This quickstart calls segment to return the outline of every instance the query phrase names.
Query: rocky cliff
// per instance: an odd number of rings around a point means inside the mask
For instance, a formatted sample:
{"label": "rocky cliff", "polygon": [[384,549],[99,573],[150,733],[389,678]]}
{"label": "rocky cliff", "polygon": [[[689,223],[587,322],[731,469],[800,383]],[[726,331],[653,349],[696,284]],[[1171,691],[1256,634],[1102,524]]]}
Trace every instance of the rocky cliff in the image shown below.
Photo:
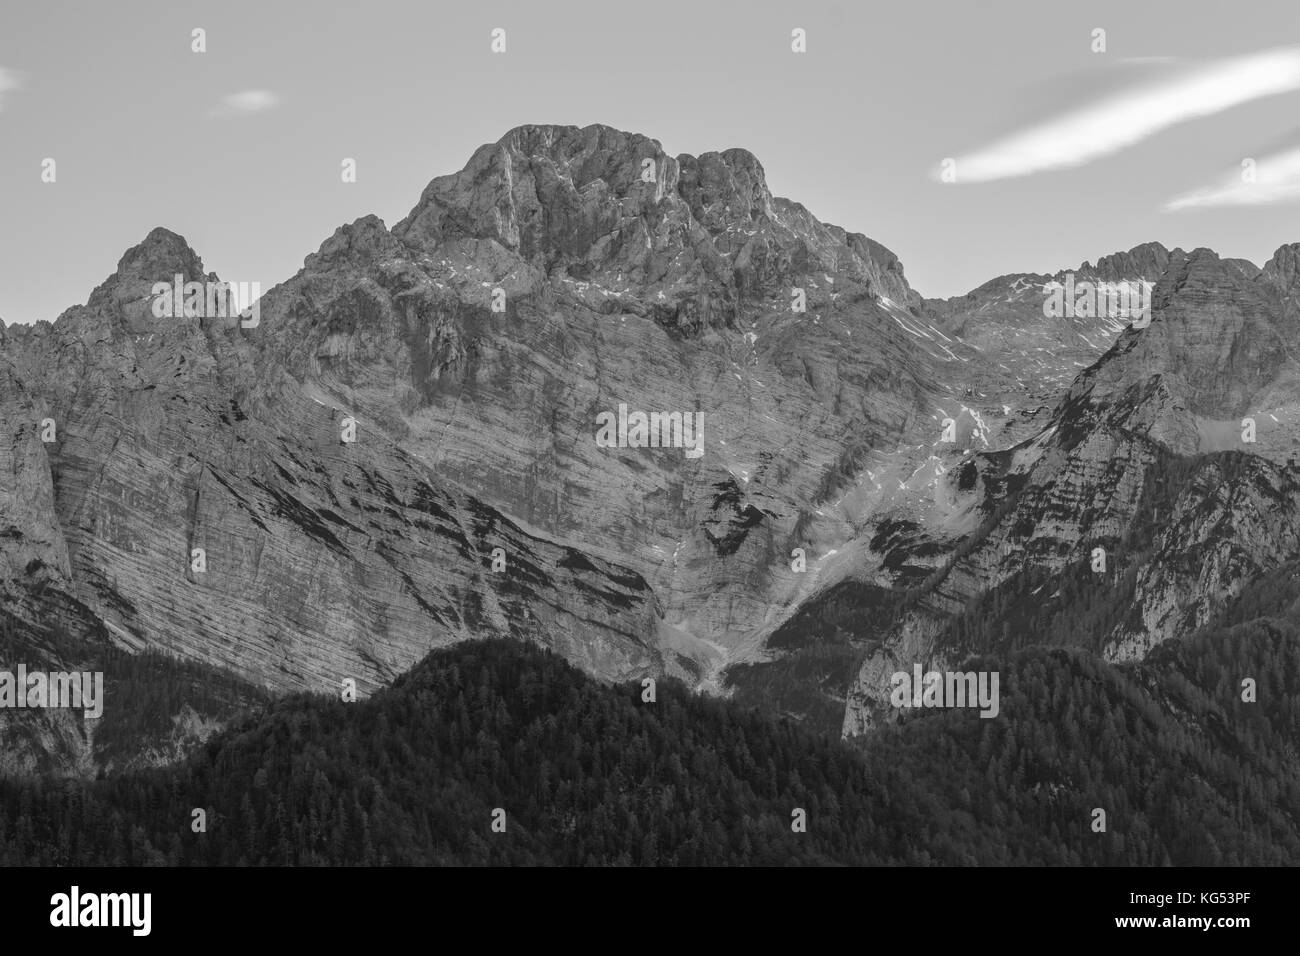
{"label": "rocky cliff", "polygon": [[[946,549],[916,606],[901,616],[889,636],[868,655],[849,698],[844,730],[854,734],[891,715],[886,702],[888,675],[915,662],[954,663],[972,649],[953,639],[949,623],[968,603],[1030,573],[1094,566],[1098,549],[1105,553],[1104,570],[1089,570],[1104,590],[1126,588],[1127,613],[1088,640],[1110,660],[1139,660],[1158,643],[1193,632],[1252,580],[1293,558],[1300,548],[1300,475],[1295,468],[1298,367],[1291,346],[1298,330],[1294,246],[1282,247],[1263,270],[1201,250],[1172,254],[1154,290],[1150,327],[1128,327],[1101,359],[1081,373],[1038,435],[1005,449],[972,455],[956,472],[957,493],[981,519],[976,530]],[[1134,526],[1140,517],[1151,524],[1147,539],[1135,547]],[[1008,634],[1007,641],[1033,642],[1036,635]]]}
{"label": "rocky cliff", "polygon": [[[178,236],[159,229],[126,254],[113,276],[54,324],[5,330],[3,508],[6,602],[37,624],[44,590],[63,592],[91,609],[114,639],[130,646],[164,648],[184,657],[231,669],[269,688],[330,690],[350,676],[364,692],[402,672],[432,647],[482,633],[512,634],[560,648],[594,671],[623,676],[668,667],[651,639],[661,611],[645,581],[634,572],[528,529],[420,463],[370,419],[360,421],[355,442],[342,441],[344,410],[319,400],[233,319],[152,317],[150,288],[176,274],[204,282],[201,262]],[[505,555],[493,571],[493,551]]]}
{"label": "rocky cliff", "polygon": [[[664,607],[659,640],[694,663],[704,681],[734,648],[798,597],[802,582],[789,574],[790,551],[809,544],[802,531],[841,482],[856,475],[858,457],[931,423],[930,398],[943,391],[935,368],[956,361],[938,330],[928,330],[896,257],[875,242],[816,221],[802,206],[770,195],[759,162],[744,150],[671,158],[653,140],[604,128],[523,127],[477,152],[463,172],[433,180],[412,213],[390,231],[373,217],[342,228],[294,277],[265,296],[259,343],[309,393],[352,414],[438,474],[547,534],[629,567],[646,580]],[[600,415],[634,411],[700,416],[702,456],[677,448],[605,448],[595,440]],[[840,523],[819,533],[834,542],[854,532]]]}

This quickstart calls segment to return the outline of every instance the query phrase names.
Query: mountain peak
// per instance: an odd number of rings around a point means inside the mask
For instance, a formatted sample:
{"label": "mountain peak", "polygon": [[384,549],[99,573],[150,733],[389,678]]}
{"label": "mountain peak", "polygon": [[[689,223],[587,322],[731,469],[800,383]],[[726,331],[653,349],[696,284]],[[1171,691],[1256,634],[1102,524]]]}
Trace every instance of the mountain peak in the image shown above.
{"label": "mountain peak", "polygon": [[1280,283],[1283,289],[1295,289],[1300,283],[1300,242],[1283,245],[1278,248],[1272,257],[1265,265],[1263,271],[1274,281]]}
{"label": "mountain peak", "polygon": [[154,227],[143,241],[127,250],[120,259],[116,271],[95,289],[87,300],[86,308],[123,322],[134,332],[146,331],[152,324],[150,309],[154,284],[161,282],[172,284],[176,275],[182,275],[182,282],[216,280],[215,274],[207,274],[201,259],[182,236],[164,227]]}
{"label": "mountain peak", "polygon": [[1103,281],[1115,282],[1134,279],[1136,277],[1159,277],[1168,265],[1172,253],[1158,241],[1139,244],[1126,252],[1122,251],[1098,258],[1095,266],[1085,260],[1080,266],[1078,272],[1094,273]]}
{"label": "mountain peak", "polygon": [[529,259],[540,253],[574,254],[600,237],[597,228],[615,229],[626,214],[640,215],[644,208],[675,192],[678,173],[677,162],[666,156],[657,140],[595,124],[588,127],[525,125],[512,129],[495,143],[479,147],[461,172],[433,179],[412,211],[392,232],[409,244],[424,246],[463,239],[491,239]]}
{"label": "mountain peak", "polygon": [[311,271],[316,271],[327,267],[341,258],[347,258],[360,262],[372,261],[397,252],[401,247],[378,216],[370,214],[337,228],[331,237],[323,242],[316,253],[308,255],[304,261],[304,267]]}
{"label": "mountain peak", "polygon": [[920,300],[903,279],[901,263],[883,246],[817,220],[800,205],[772,197],[760,160],[745,148],[668,157],[658,140],[600,125],[584,126],[518,126],[496,142],[477,149],[462,172],[433,179],[410,214],[393,228],[392,235],[416,251],[430,252],[435,246],[478,240],[492,241],[556,281],[570,283],[622,301],[621,308],[652,314],[673,326],[732,322],[742,300],[771,304],[788,300],[790,286],[822,287],[827,274],[839,292],[857,287],[911,306]]}
{"label": "mountain peak", "polygon": [[202,261],[183,236],[161,226],[157,226],[150,231],[142,242],[128,249],[119,261],[115,274],[125,277],[154,277],[159,281],[172,278],[177,271],[189,277],[201,278],[205,274]]}

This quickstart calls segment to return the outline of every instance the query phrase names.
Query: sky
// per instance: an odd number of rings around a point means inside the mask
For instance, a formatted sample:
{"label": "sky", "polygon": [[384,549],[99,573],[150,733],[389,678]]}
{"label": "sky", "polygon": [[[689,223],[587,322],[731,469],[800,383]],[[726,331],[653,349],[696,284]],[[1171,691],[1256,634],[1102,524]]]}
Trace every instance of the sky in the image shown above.
{"label": "sky", "polygon": [[[120,256],[157,225],[179,232],[222,279],[272,285],[291,276],[338,226],[373,213],[392,226],[414,206],[428,180],[461,169],[475,149],[523,123],[604,124],[656,138],[673,155],[744,147],[760,158],[773,193],[801,202],[821,219],[870,236],[900,256],[911,285],[925,296],[956,296],[1006,272],[1049,273],[1151,240],[1263,262],[1283,243],[1300,241],[1300,9],[1295,0],[1052,3],[829,0],[621,0],[250,2],[4,0],[0,8],[0,318],[7,323],[54,319],[112,273]],[[356,182],[341,181],[343,159],[356,159]],[[795,28],[806,30],[806,53],[791,51]],[[206,53],[192,51],[194,29],[206,31]],[[505,29],[505,53],[490,49],[495,28]]]}

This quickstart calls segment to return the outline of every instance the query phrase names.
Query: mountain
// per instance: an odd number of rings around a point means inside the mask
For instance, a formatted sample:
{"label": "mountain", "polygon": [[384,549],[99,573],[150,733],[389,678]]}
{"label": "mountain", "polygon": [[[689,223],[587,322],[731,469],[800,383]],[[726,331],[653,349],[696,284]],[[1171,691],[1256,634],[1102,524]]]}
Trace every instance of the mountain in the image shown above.
{"label": "mountain", "polygon": [[[771,196],[756,158],[742,150],[670,158],[651,140],[603,128],[523,127],[476,153],[462,173],[433,180],[412,213],[389,232],[374,218],[344,228],[263,304],[266,346],[309,391],[395,440],[406,453],[535,529],[630,568],[645,579],[664,608],[655,639],[688,678],[708,682],[734,647],[801,591],[786,566],[791,549],[805,544],[801,529],[868,448],[886,444],[928,421],[940,361],[951,361],[937,335],[918,341],[917,302],[894,255],[870,240],[818,222],[799,205]],[[704,454],[696,459],[677,449],[610,449],[594,442],[599,415],[629,410],[703,415]],[[791,309],[795,289],[805,295],[806,313]],[[502,292],[504,311],[491,311],[492,290]]]}
{"label": "mountain", "polygon": [[[235,317],[155,317],[155,282],[218,282],[179,235],[158,228],[124,256],[114,274],[56,322],[4,330],[5,420],[14,424],[4,448],[5,609],[30,630],[51,622],[134,649],[160,648],[275,690],[335,688],[352,677],[364,693],[391,680],[434,645],[491,634],[538,637],[605,678],[666,673],[707,681],[736,641],[798,588],[771,567],[797,526],[867,444],[882,442],[919,417],[933,387],[929,366],[943,350],[915,345],[915,303],[896,257],[871,240],[816,221],[802,206],[770,196],[757,160],[743,151],[668,158],[653,140],[601,128],[522,127],[477,153],[462,173],[434,180],[409,217],[390,231],[373,216],[338,230],[295,276],[259,300],[260,323],[245,329]],[[704,458],[675,449],[605,449],[592,440],[598,414],[618,407],[704,415]],[[356,420],[357,443],[339,442],[344,417]],[[808,312],[791,312],[792,289],[804,290]],[[491,311],[491,289],[505,292],[505,312]],[[204,549],[206,572],[191,569],[194,548]],[[855,331],[872,349],[845,350]]]}
{"label": "mountain", "polygon": [[[156,283],[220,281],[181,236],[159,227],[128,251],[104,283],[54,322],[0,329],[0,615],[8,658],[118,669],[124,685],[157,667],[166,697],[148,716],[130,706],[104,739],[70,717],[3,711],[0,720],[24,741],[4,766],[85,776],[169,761],[270,698],[299,690],[334,695],[353,680],[362,699],[390,685],[431,651],[477,637],[537,642],[605,682],[666,678],[792,716],[832,738],[897,722],[887,691],[892,672],[1055,644],[1111,662],[1143,662],[1159,643],[1207,628],[1250,583],[1296,554],[1295,367],[1289,348],[1298,314],[1297,246],[1282,247],[1265,267],[1150,243],[1054,274],[1002,276],[958,299],[930,300],[911,289],[893,252],[770,193],[761,164],[746,150],[669,157],[656,140],[604,127],[522,126],[476,151],[461,172],[436,178],[392,229],[373,215],[341,227],[257,303],[256,323],[229,314],[157,315]],[[1051,309],[1053,284],[1151,283],[1150,308]],[[149,746],[132,756],[116,744],[129,726],[148,727]],[[636,442],[638,415],[665,426],[654,444]],[[1072,614],[1096,626],[1087,632],[1058,623]],[[200,685],[227,689],[192,702]]]}
{"label": "mountain", "polygon": [[[12,425],[0,452],[6,611],[32,630],[56,624],[86,636],[100,630],[119,646],[162,650],[231,671],[266,689],[336,690],[349,677],[366,693],[407,669],[434,645],[490,634],[548,636],[591,667],[619,675],[663,666],[645,639],[658,615],[653,595],[636,573],[530,531],[464,490],[450,485],[391,441],[364,430],[356,445],[341,443],[340,411],[320,403],[232,319],[154,319],[149,296],[154,281],[206,280],[200,261],[177,235],[156,229],[89,298],[54,323],[4,332],[4,417]],[[510,574],[491,572],[493,548],[509,553]],[[203,549],[206,570],[195,571],[195,548]],[[41,441],[47,418],[55,441]]]}
{"label": "mountain", "polygon": [[1095,362],[1130,323],[1143,321],[1142,307],[1150,302],[1149,290],[1166,269],[1171,255],[1181,256],[1181,249],[1171,253],[1158,243],[1148,243],[1120,252],[1049,275],[1022,273],[995,278],[963,296],[942,300],[924,299],[923,312],[937,327],[977,352],[970,375],[970,397],[1003,400],[1021,411],[999,434],[999,444],[1008,445],[1041,429],[1056,400],[1082,370]]}
{"label": "mountain", "polygon": [[[1126,329],[1100,360],[1080,374],[1041,433],[1008,449],[972,455],[955,473],[958,495],[980,518],[978,529],[946,549],[947,558],[861,667],[846,717],[845,732],[859,732],[887,713],[887,676],[913,659],[943,661],[966,653],[946,630],[952,616],[983,595],[1046,571],[1057,576],[1094,561],[1095,548],[1106,551],[1106,569],[1090,571],[1113,590],[1128,585],[1128,614],[1085,640],[1110,660],[1141,659],[1153,646],[1203,626],[1226,601],[1253,580],[1300,553],[1300,473],[1294,468],[1297,367],[1289,346],[1297,331],[1296,246],[1289,246],[1260,270],[1203,250],[1173,255],[1154,290],[1150,327]],[[1009,629],[1003,644],[1025,638]]]}

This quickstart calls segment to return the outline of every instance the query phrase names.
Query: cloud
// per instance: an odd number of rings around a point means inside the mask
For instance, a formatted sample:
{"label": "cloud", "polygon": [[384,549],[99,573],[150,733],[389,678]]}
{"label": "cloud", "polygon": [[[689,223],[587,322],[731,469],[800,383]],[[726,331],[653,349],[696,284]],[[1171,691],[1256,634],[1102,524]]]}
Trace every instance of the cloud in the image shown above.
{"label": "cloud", "polygon": [[272,109],[279,104],[280,98],[275,93],[264,90],[249,90],[228,95],[223,98],[220,104],[211,111],[213,116],[224,116],[245,115],[262,112]]}
{"label": "cloud", "polygon": [[1163,207],[1165,211],[1231,206],[1262,205],[1285,202],[1300,201],[1300,146],[1290,150],[1267,156],[1254,162],[1254,181],[1246,181],[1244,169],[1227,175],[1218,184],[1191,191],[1168,201]]}
{"label": "cloud", "polygon": [[20,89],[23,85],[22,78],[17,72],[0,67],[0,109],[3,109],[5,96],[6,93],[12,90]]}
{"label": "cloud", "polygon": [[1212,115],[1263,97],[1300,89],[1300,47],[1289,47],[1217,61],[1123,91],[1030,128],[1020,130],[956,161],[956,182],[980,182],[1023,176],[1043,171],[1080,166],[1129,147],[1178,123]]}

